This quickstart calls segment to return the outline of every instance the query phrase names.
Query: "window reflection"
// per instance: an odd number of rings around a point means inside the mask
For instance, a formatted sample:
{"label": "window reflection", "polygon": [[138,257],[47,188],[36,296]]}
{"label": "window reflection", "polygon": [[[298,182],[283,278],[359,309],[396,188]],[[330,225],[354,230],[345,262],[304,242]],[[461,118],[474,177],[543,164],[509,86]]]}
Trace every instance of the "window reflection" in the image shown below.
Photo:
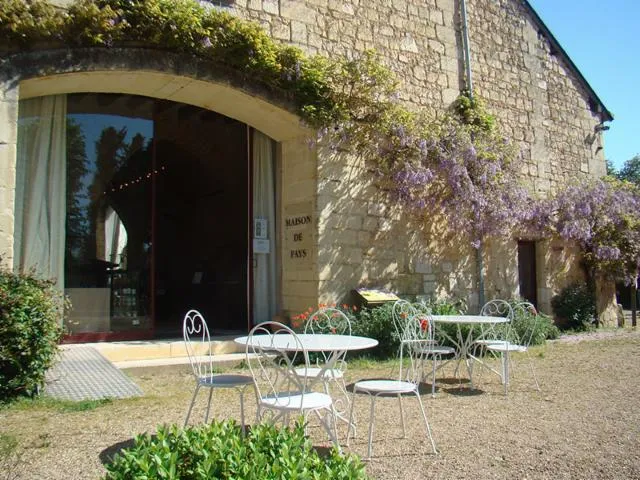
{"label": "window reflection", "polygon": [[65,270],[65,287],[73,305],[68,327],[71,333],[127,330],[133,328],[149,328],[149,298],[151,175],[152,167],[150,147],[153,135],[152,100],[123,95],[80,94],[68,96],[67,136],[67,200]]}

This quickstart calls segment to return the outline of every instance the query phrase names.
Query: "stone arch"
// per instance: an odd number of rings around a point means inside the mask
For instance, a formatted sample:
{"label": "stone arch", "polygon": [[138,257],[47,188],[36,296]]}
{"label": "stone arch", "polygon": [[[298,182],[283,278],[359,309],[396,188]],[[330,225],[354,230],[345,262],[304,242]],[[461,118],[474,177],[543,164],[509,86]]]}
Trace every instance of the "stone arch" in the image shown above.
{"label": "stone arch", "polygon": [[0,78],[4,77],[14,86],[19,85],[19,99],[55,94],[89,92],[102,93],[123,93],[141,95],[184,103],[214,111],[248,124],[280,142],[299,137],[309,133],[295,112],[295,105],[285,92],[269,87],[230,69],[188,55],[143,48],[81,48],[77,49],[42,50],[9,55],[0,70]]}
{"label": "stone arch", "polygon": [[[18,100],[40,96],[69,93],[119,93],[140,95],[179,102],[214,111],[244,123],[266,134],[277,142],[279,204],[276,208],[281,216],[291,211],[316,215],[318,154],[316,147],[310,147],[307,140],[314,132],[302,123],[293,100],[288,93],[223,66],[190,55],[132,46],[119,48],[53,48],[13,53],[0,49],[0,172],[8,172],[0,177],[0,253],[1,263],[8,268],[13,266],[15,170],[17,140]],[[296,310],[316,302],[318,297],[317,264],[317,233],[312,233],[310,264],[305,270],[305,280],[299,280],[298,273],[283,266],[280,276],[283,311]],[[283,240],[278,253],[284,258],[284,228],[275,234]]]}

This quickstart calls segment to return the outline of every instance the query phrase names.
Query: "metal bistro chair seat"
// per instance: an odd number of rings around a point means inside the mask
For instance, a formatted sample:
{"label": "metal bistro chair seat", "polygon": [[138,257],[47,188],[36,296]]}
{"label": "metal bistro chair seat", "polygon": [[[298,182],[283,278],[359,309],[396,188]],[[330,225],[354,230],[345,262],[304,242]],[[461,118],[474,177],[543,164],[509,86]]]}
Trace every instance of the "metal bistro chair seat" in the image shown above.
{"label": "metal bistro chair seat", "polygon": [[239,393],[240,401],[241,424],[243,432],[245,428],[244,413],[244,392],[247,387],[253,385],[253,378],[250,376],[234,374],[214,374],[209,330],[203,317],[197,310],[189,310],[185,316],[183,324],[183,336],[186,349],[196,382],[196,387],[183,425],[187,425],[200,388],[204,387],[210,389],[205,418],[205,423],[208,421],[212,398],[213,390],[223,388],[235,388]]}
{"label": "metal bistro chair seat", "polygon": [[[416,333],[422,331],[421,319],[416,316],[407,319],[401,339],[400,362],[398,379],[386,379],[362,380],[355,383],[353,387],[354,395],[360,392],[367,394],[371,398],[367,459],[372,457],[372,444],[375,415],[375,400],[381,396],[394,396],[398,398],[403,437],[406,435],[402,396],[406,394],[415,395],[420,408],[426,429],[427,437],[430,442],[434,454],[437,452],[426,413],[420,395],[419,386],[422,375],[421,367],[423,359],[423,354],[419,353],[420,349],[412,347],[424,341],[425,339]],[[403,356],[406,351],[410,359],[409,379],[403,375]],[[347,439],[347,446],[349,442],[351,429],[353,418],[355,401],[352,400]]]}
{"label": "metal bistro chair seat", "polygon": [[247,338],[246,347],[246,358],[256,387],[257,405],[257,416],[260,421],[269,410],[273,414],[272,423],[281,420],[286,424],[291,414],[303,415],[305,422],[311,412],[317,417],[334,444],[339,448],[335,426],[335,411],[332,397],[325,393],[311,391],[309,384],[311,377],[297,375],[295,365],[299,362],[303,364],[302,370],[310,369],[308,353],[297,335],[286,326],[276,322],[264,322],[254,327]]}

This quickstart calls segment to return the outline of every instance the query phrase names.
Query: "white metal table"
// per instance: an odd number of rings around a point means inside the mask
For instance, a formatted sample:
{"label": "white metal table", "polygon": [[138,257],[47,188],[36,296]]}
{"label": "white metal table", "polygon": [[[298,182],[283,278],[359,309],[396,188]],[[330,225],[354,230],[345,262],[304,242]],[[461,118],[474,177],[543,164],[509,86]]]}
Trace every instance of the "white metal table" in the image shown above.
{"label": "white metal table", "polygon": [[[456,333],[456,338],[453,338],[441,329],[440,333],[455,345],[457,351],[456,355],[457,361],[456,372],[461,361],[464,361],[468,372],[471,388],[474,388],[472,375],[473,367],[471,362],[476,361],[481,362],[481,360],[474,356],[471,352],[471,347],[474,341],[482,338],[482,334],[474,339],[473,335],[475,327],[485,325],[492,325],[509,322],[508,318],[504,317],[473,315],[432,315],[433,321],[440,324],[454,324],[457,326]],[[461,325],[467,325],[470,327],[466,337],[462,335]]]}
{"label": "white metal table", "polygon": [[[300,344],[306,352],[325,352],[330,354],[319,372],[315,377],[317,382],[324,382],[326,373],[335,368],[339,359],[344,358],[345,352],[369,349],[378,345],[378,340],[372,338],[337,334],[295,334],[300,342],[296,342],[291,334],[279,334],[275,335],[253,335],[251,345],[258,348],[271,349],[289,352],[300,351]],[[244,336],[234,339],[234,343],[247,347],[249,336]],[[349,421],[339,411],[337,416],[345,421]],[[349,400],[347,396],[346,401],[349,407]]]}
{"label": "white metal table", "polygon": [[[356,336],[335,334],[296,334],[297,337],[305,350],[309,352],[332,352],[334,355],[350,351],[362,350],[372,348],[378,345],[378,341],[372,338]],[[274,336],[266,335],[256,335],[252,337],[252,346],[267,348],[272,348],[288,352],[298,351],[299,347],[298,343],[294,341],[292,334],[279,334]],[[248,344],[248,335],[234,339],[235,343],[245,346]]]}

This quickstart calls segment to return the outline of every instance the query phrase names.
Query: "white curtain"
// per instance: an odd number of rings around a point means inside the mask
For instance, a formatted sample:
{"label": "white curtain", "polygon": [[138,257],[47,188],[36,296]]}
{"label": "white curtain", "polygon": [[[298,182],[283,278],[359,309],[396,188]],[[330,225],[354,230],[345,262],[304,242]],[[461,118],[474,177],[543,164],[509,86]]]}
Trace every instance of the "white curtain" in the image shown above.
{"label": "white curtain", "polygon": [[253,308],[254,316],[253,320],[255,324],[265,321],[270,321],[276,312],[276,255],[275,232],[275,186],[273,142],[270,138],[258,131],[254,130],[253,139],[253,218],[266,220],[266,236],[269,243],[269,253],[254,253],[254,266],[253,285],[254,293]]}
{"label": "white curtain", "polygon": [[33,271],[40,277],[55,280],[61,292],[64,287],[65,220],[66,212],[66,113],[67,107],[65,95],[55,95],[19,101],[19,118],[16,175],[14,253],[14,269],[19,272]]}

